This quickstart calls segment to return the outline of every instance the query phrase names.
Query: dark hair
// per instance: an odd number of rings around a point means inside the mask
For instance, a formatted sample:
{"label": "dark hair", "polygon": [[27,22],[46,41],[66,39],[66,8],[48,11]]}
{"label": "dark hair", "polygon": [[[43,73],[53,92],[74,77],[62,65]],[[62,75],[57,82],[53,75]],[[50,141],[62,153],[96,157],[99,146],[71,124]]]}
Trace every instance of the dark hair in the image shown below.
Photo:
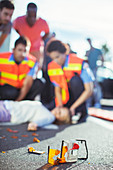
{"label": "dark hair", "polygon": [[91,41],[91,39],[89,38],[87,38],[87,41]]}
{"label": "dark hair", "polygon": [[58,40],[54,40],[56,41],[52,41],[47,47],[47,52],[50,52],[57,51],[61,53],[65,53],[66,51],[65,45],[60,41]]}
{"label": "dark hair", "polygon": [[14,48],[19,44],[22,44],[26,46],[27,46],[27,41],[25,37],[21,36],[15,41]]}
{"label": "dark hair", "polygon": [[29,3],[27,6],[27,10],[28,12],[29,8],[35,8],[37,11],[37,5],[34,3]]}
{"label": "dark hair", "polygon": [[14,11],[14,6],[12,2],[8,0],[4,0],[0,1],[0,10],[2,10],[4,8],[13,9]]}

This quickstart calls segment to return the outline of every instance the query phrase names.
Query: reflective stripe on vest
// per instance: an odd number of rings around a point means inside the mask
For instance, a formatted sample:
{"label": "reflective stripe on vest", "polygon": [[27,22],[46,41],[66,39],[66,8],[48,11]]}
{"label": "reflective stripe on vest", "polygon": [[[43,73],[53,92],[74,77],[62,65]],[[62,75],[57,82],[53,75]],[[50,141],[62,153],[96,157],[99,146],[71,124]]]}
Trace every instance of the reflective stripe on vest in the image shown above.
{"label": "reflective stripe on vest", "polygon": [[75,64],[71,64],[73,63],[69,64],[68,63],[68,67],[64,67],[63,70],[67,70],[76,71],[81,71],[81,67],[82,67],[81,63]]}
{"label": "reflective stripe on vest", "polygon": [[[8,64],[9,64],[9,60],[8,59],[0,58],[0,64],[5,64],[3,63]],[[12,66],[15,62],[14,61],[10,61],[10,63]]]}
{"label": "reflective stripe on vest", "polygon": [[68,61],[68,65],[66,66],[64,66],[63,70],[67,80],[68,83],[75,74],[76,72],[79,76],[81,74],[82,66],[83,59],[79,58],[78,58],[76,54],[70,54],[69,57]]}
{"label": "reflective stripe on vest", "polygon": [[48,70],[48,74],[51,76],[59,75],[63,75],[64,73],[62,69],[61,71],[61,67],[60,69],[50,69]]}
{"label": "reflective stripe on vest", "polygon": [[[67,88],[67,90],[62,88],[61,95],[62,93],[62,103],[65,104],[68,102],[69,98],[69,93]],[[57,98],[55,96],[55,102],[56,106],[59,106],[59,103]]]}
{"label": "reflective stripe on vest", "polygon": [[[56,82],[56,85],[57,83],[62,90],[61,92],[62,94],[62,100],[63,104],[66,104],[69,99],[68,84],[67,86],[66,78],[65,78],[63,70],[61,68],[56,62],[52,61],[53,62],[49,63],[48,68],[48,74],[50,78],[51,82],[54,82],[52,83]],[[59,105],[57,98],[55,98],[56,107],[57,106]]]}
{"label": "reflective stripe on vest", "polygon": [[32,68],[34,65],[34,61],[30,60],[28,61],[24,60],[26,61],[22,61],[22,64],[26,64],[30,67]]}

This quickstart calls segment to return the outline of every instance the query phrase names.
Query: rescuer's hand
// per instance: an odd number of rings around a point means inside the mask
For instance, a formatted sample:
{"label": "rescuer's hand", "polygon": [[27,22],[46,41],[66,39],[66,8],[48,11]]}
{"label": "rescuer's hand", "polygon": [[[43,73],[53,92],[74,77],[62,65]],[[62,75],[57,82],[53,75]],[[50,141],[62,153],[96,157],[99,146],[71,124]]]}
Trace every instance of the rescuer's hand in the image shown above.
{"label": "rescuer's hand", "polygon": [[72,105],[70,108],[71,114],[72,116],[75,115],[75,109]]}

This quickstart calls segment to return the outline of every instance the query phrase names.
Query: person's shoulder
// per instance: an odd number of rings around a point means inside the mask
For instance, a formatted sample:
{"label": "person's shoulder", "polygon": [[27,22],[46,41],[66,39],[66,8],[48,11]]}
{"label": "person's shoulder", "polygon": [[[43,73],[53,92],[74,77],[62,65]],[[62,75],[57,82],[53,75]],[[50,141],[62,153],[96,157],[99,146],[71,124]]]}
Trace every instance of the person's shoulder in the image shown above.
{"label": "person's shoulder", "polygon": [[46,20],[40,17],[38,17],[38,20],[43,22],[44,21]]}
{"label": "person's shoulder", "polygon": [[16,18],[13,22],[13,25],[14,29],[18,31],[19,33],[19,29],[25,28],[24,27],[26,24],[25,20],[26,22],[25,18],[25,14],[24,16],[20,16]]}
{"label": "person's shoulder", "polygon": [[102,52],[102,50],[100,49],[96,49],[100,52]]}
{"label": "person's shoulder", "polygon": [[97,51],[101,51],[101,49],[97,48],[93,48],[93,50]]}
{"label": "person's shoulder", "polygon": [[54,61],[52,61],[47,65],[49,66],[53,66],[54,65]]}
{"label": "person's shoulder", "polygon": [[102,53],[102,50],[98,48],[95,48],[95,52],[99,55],[103,54]]}
{"label": "person's shoulder", "polygon": [[69,57],[72,61],[79,61],[83,62],[84,61],[82,57],[81,59],[77,54],[73,53],[71,53],[70,52]]}
{"label": "person's shoulder", "polygon": [[11,52],[2,52],[4,53],[0,53],[0,58],[4,58],[5,59],[9,58],[12,54]]}
{"label": "person's shoulder", "polygon": [[40,17],[38,17],[37,20],[37,22],[39,22],[43,24],[47,23],[46,20]]}
{"label": "person's shoulder", "polygon": [[59,68],[61,66],[59,65],[54,61],[51,61],[48,65],[49,70],[50,69]]}
{"label": "person's shoulder", "polygon": [[25,20],[25,14],[24,16],[20,16],[15,19],[14,21],[18,22],[21,21]]}

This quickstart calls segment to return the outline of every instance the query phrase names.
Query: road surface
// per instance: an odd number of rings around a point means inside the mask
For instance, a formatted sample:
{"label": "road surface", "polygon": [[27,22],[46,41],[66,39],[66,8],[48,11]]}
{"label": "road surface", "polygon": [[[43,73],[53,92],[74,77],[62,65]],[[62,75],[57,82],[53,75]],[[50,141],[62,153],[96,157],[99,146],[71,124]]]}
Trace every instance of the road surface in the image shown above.
{"label": "road surface", "polygon": [[[84,123],[76,125],[71,125],[69,126],[65,125],[61,125],[60,124],[59,129],[39,129],[36,133],[40,135],[37,137],[40,141],[40,143],[35,142],[34,144],[33,140],[34,136],[32,136],[32,132],[27,132],[27,124],[18,125],[10,126],[0,126],[0,169],[4,170],[7,169],[16,170],[22,169],[26,170],[45,169],[76,169],[80,170],[93,169],[106,170],[113,169],[113,122],[111,122],[92,117],[89,117],[86,123]],[[88,159],[85,161],[79,160],[75,163],[59,164],[61,165],[56,166],[52,166],[48,164],[47,163],[47,151],[48,145],[49,145],[55,148],[56,146],[60,145],[62,140],[73,139],[84,139],[87,141],[88,151]],[[42,155],[30,154],[28,152],[28,147],[31,146],[38,150],[41,150],[46,152]],[[17,133],[12,133],[8,131],[7,132],[7,128],[20,131]],[[15,139],[10,136],[15,136],[19,137]],[[24,135],[29,135],[25,137],[21,136]],[[5,153],[1,152],[5,150]]]}

